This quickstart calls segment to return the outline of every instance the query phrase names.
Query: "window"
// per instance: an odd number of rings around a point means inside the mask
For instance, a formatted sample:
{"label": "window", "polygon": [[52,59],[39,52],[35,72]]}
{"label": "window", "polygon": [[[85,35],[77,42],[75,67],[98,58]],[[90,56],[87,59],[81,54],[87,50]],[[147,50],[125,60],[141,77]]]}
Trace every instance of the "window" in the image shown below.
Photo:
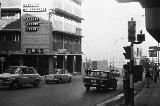
{"label": "window", "polygon": [[76,34],[81,35],[82,35],[82,32],[81,34],[82,30],[83,29],[77,28],[76,29]]}
{"label": "window", "polygon": [[55,42],[62,42],[62,36],[58,35],[56,35],[55,38]]}
{"label": "window", "polygon": [[28,68],[28,74],[34,74],[34,69],[32,68]]}
{"label": "window", "polygon": [[21,72],[23,73],[21,74],[27,74],[27,68],[22,68]]}

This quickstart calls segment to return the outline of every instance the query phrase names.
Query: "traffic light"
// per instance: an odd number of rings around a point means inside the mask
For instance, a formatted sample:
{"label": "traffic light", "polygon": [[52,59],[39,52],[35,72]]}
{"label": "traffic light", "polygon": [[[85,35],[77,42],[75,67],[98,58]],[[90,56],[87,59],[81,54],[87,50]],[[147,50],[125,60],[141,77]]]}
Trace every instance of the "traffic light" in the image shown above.
{"label": "traffic light", "polygon": [[137,34],[137,40],[138,42],[142,42],[145,41],[145,34]]}
{"label": "traffic light", "polygon": [[126,60],[127,59],[131,59],[131,47],[129,46],[125,46],[127,47],[123,47],[125,51],[125,53],[123,53],[123,54]]}
{"label": "traffic light", "polygon": [[136,34],[136,21],[132,20],[134,19],[132,17],[131,21],[128,21],[128,41],[130,42],[134,42],[136,38],[135,36]]}

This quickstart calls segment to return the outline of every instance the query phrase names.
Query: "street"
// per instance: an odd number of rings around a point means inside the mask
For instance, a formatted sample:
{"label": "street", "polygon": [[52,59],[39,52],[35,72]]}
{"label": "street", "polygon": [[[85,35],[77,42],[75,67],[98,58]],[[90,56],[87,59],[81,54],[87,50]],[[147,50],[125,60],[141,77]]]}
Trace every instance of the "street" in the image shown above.
{"label": "street", "polygon": [[122,91],[122,83],[121,78],[118,78],[119,82],[118,83],[118,87],[116,91],[109,90],[108,92],[104,91],[99,91],[95,89],[97,88],[91,88],[90,91],[86,91],[85,87],[83,85],[82,77],[76,77],[75,79],[74,77],[71,83],[57,84],[45,84],[43,80],[38,88],[34,88],[31,86],[27,86],[22,88],[18,90],[12,90],[8,88],[4,87],[1,87],[0,90],[0,106],[91,106],[96,105],[96,104],[106,100],[109,98],[111,98],[121,93]]}

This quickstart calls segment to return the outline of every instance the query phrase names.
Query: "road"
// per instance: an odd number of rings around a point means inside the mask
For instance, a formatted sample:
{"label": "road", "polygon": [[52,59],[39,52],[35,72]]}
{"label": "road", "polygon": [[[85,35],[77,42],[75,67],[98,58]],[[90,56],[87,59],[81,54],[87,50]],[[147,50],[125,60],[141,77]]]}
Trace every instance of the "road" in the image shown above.
{"label": "road", "polygon": [[12,90],[8,88],[5,87],[1,87],[0,90],[0,106],[91,106],[96,105],[96,104],[106,100],[109,98],[111,98],[121,93],[122,91],[122,83],[120,78],[117,79],[119,79],[119,83],[118,87],[116,91],[109,90],[108,92],[104,91],[99,91],[94,88],[91,88],[90,91],[86,91],[85,87],[83,86],[82,77],[75,77],[77,78],[73,78],[72,83],[56,84],[45,84],[44,81],[42,81],[39,88],[34,88],[31,86],[24,87],[18,90]]}

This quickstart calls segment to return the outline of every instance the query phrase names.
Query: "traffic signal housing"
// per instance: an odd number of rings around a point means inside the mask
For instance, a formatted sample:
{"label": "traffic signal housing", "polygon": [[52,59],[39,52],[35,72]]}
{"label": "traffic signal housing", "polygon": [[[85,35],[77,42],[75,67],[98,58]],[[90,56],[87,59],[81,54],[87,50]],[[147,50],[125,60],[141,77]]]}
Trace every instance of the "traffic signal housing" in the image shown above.
{"label": "traffic signal housing", "polygon": [[131,59],[131,47],[129,46],[125,46],[127,47],[123,47],[125,51],[125,53],[123,53],[123,54],[126,60],[127,59]]}

